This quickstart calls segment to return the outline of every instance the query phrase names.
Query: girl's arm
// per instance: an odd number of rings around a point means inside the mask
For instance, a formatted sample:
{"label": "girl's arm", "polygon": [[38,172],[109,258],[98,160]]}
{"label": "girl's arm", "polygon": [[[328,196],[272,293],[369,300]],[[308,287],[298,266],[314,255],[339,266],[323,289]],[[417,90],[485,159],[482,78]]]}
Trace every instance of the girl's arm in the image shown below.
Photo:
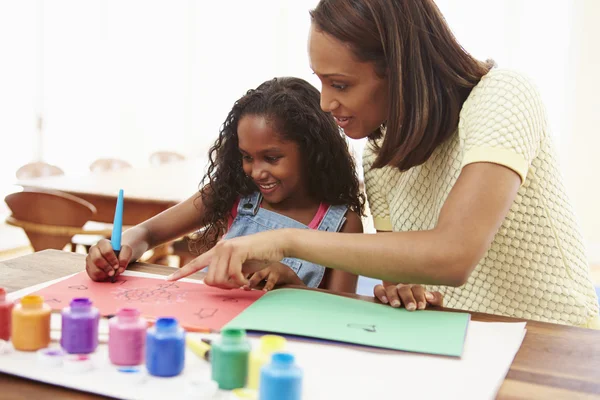
{"label": "girl's arm", "polygon": [[186,200],[139,224],[129,229],[123,233],[122,243],[131,246],[133,253],[131,259],[136,260],[140,258],[145,252],[159,245],[173,241],[187,234],[198,230],[202,228],[201,222],[204,209],[200,192],[198,192]]}
{"label": "girl's arm", "polygon": [[121,250],[118,256],[113,250],[111,244],[107,239],[103,239],[91,247],[86,258],[86,270],[91,279],[95,281],[103,281],[110,277],[114,280],[117,275],[123,272],[131,261],[138,260],[147,251],[161,244],[172,241],[202,227],[201,221],[204,211],[200,193],[196,193],[192,197],[137,225],[124,232],[121,242]]}
{"label": "girl's arm", "polygon": [[186,276],[208,265],[209,270],[204,282],[210,285],[222,287],[242,286],[246,281],[242,269],[245,273],[257,271],[265,267],[265,261],[278,261],[285,257],[299,258],[354,274],[361,274],[393,282],[407,282],[453,286],[464,284],[491,244],[496,233],[509,210],[520,186],[520,177],[516,172],[501,165],[489,163],[475,163],[465,166],[445,202],[436,225],[432,230],[384,233],[376,235],[346,234],[292,229],[267,232],[220,242],[210,251],[205,253],[171,276],[171,280]]}
{"label": "girl's arm", "polygon": [[[352,293],[356,293],[356,288],[358,279],[358,275],[337,269],[330,269],[327,283],[324,288],[331,291]],[[341,231],[343,233],[364,233],[363,228],[362,221],[359,215],[352,211],[348,211],[346,215],[347,219]]]}

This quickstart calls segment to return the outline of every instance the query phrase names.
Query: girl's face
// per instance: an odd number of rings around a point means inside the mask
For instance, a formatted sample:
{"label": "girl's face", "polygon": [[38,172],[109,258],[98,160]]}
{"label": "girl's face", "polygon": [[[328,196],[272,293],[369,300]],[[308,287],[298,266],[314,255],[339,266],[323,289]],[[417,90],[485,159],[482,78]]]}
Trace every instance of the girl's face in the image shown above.
{"label": "girl's face", "polygon": [[308,46],[311,67],[322,83],[321,98],[321,108],[326,112],[331,112],[339,126],[343,129],[347,136],[354,139],[360,139],[368,136],[386,121],[388,102],[387,79],[379,77],[376,73],[373,63],[357,61],[348,46],[329,35],[316,29],[314,23],[310,30]]}
{"label": "girl's face", "polygon": [[271,204],[277,204],[289,198],[306,194],[306,189],[300,152],[297,144],[290,141],[283,141],[281,137],[273,128],[265,117],[256,115],[244,115],[239,122],[237,131],[240,151],[242,156],[242,163],[245,174],[253,180],[267,202]]}

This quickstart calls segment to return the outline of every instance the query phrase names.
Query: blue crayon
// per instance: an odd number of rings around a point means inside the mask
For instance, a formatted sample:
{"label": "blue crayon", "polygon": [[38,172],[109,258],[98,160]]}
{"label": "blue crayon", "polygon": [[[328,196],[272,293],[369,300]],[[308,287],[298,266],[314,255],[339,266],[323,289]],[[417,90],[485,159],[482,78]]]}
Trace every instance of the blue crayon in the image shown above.
{"label": "blue crayon", "polygon": [[[118,260],[121,247],[122,226],[123,212],[123,202],[124,194],[123,189],[120,189],[118,196],[114,218],[113,224],[113,228],[111,238],[111,242],[112,248],[116,255]],[[117,270],[115,270],[113,275],[111,278],[111,282],[115,282]]]}

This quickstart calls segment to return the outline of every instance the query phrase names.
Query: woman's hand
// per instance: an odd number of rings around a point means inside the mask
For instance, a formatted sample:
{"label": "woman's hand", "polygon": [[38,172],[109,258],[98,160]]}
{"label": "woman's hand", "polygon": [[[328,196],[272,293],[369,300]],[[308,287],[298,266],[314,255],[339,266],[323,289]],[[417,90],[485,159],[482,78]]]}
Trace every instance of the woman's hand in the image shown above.
{"label": "woman's hand", "polygon": [[283,259],[287,235],[285,229],[257,233],[252,235],[223,240],[217,243],[212,249],[201,255],[171,275],[167,279],[171,281],[183,278],[208,266],[208,271],[204,281],[207,285],[227,289],[238,288],[248,285],[247,275],[260,271]]}
{"label": "woman's hand", "polygon": [[277,285],[283,285],[287,284],[298,285],[304,285],[304,283],[292,269],[283,263],[278,262],[272,264],[268,267],[254,273],[250,277],[248,281],[248,285],[244,286],[244,289],[250,290],[258,286],[261,282],[267,280],[262,290],[264,291],[268,291],[272,289]]}
{"label": "woman's hand", "polygon": [[443,297],[440,292],[426,292],[423,286],[415,284],[396,284],[385,282],[374,287],[374,294],[383,304],[389,304],[393,307],[399,307],[403,305],[409,311],[413,311],[417,309],[422,310],[426,308],[427,304],[434,306],[443,306]]}

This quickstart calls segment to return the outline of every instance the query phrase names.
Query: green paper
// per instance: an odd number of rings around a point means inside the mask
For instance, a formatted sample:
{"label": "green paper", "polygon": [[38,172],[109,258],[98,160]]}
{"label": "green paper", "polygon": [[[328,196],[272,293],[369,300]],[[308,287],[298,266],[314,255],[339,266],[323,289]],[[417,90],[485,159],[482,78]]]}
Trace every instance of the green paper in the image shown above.
{"label": "green paper", "polygon": [[470,317],[468,313],[445,312],[432,310],[408,311],[403,308],[393,308],[388,305],[378,304],[321,292],[298,289],[279,289],[267,293],[227,324],[225,328],[233,328],[309,337],[404,351],[461,357],[466,333]]}

